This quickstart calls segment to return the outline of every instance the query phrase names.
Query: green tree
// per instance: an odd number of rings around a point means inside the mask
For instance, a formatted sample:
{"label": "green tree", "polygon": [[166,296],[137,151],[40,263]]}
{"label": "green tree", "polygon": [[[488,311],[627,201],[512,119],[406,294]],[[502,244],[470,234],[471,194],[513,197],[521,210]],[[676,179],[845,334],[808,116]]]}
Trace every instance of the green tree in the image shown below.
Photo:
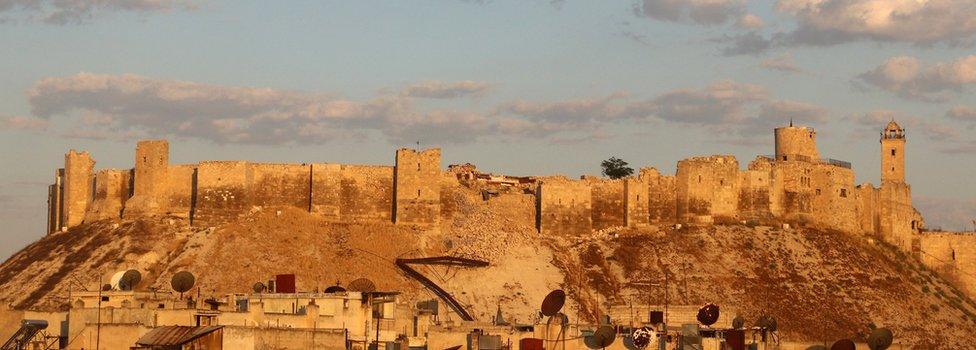
{"label": "green tree", "polygon": [[602,169],[602,174],[613,179],[618,179],[632,175],[634,172],[633,168],[629,167],[627,162],[621,159],[614,157],[609,158],[609,159],[602,161],[601,165]]}

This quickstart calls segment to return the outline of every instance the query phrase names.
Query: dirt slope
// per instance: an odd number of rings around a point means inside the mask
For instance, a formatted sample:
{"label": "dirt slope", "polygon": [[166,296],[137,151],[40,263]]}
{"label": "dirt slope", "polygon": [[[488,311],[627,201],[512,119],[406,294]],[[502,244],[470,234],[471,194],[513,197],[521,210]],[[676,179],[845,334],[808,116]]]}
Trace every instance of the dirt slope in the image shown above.
{"label": "dirt slope", "polygon": [[422,272],[446,288],[480,320],[490,320],[499,305],[510,321],[531,322],[544,295],[553,288],[565,288],[573,299],[567,309],[572,319],[593,319],[598,309],[612,303],[662,299],[661,293],[635,289],[628,284],[633,280],[656,280],[668,275],[671,303],[695,305],[710,302],[737,308],[748,321],[765,312],[778,318],[783,338],[793,340],[832,340],[844,337],[864,338],[870,324],[892,328],[899,339],[923,348],[962,348],[976,342],[976,305],[915,260],[870,239],[840,233],[730,225],[679,229],[608,230],[585,238],[539,237],[534,228],[534,207],[532,195],[510,193],[484,201],[477,190],[458,187],[444,193],[446,217],[438,229],[429,230],[386,224],[335,224],[292,208],[257,208],[239,222],[213,228],[190,228],[184,219],[168,218],[97,222],[45,237],[17,253],[0,266],[0,301],[15,307],[51,310],[66,308],[69,290],[94,289],[115,271],[135,267],[144,273],[140,289],[168,290],[171,275],[184,269],[197,274],[202,297],[250,291],[251,285],[279,273],[296,273],[300,290],[311,291],[360,277],[371,278],[381,289],[402,291],[408,300],[430,299],[433,295],[398,272],[392,262],[397,257],[452,255],[486,259],[492,266],[481,269],[420,268]]}

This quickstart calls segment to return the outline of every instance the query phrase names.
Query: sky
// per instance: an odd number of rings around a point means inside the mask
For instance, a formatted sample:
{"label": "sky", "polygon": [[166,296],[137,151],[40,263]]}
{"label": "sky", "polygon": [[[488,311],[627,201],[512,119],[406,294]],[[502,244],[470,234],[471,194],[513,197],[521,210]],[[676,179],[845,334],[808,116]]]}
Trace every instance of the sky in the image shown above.
{"label": "sky", "polygon": [[744,168],[756,155],[773,154],[772,128],[793,123],[816,128],[821,156],[853,162],[858,183],[879,183],[879,131],[892,118],[907,129],[907,175],[917,205],[931,226],[955,230],[971,229],[976,215],[976,95],[976,2],[969,0],[373,0],[342,1],[68,0],[0,0],[0,148],[0,257],[7,256],[45,234],[47,188],[68,149],[91,151],[98,168],[132,168],[136,140],[164,138],[170,141],[171,163],[193,163],[203,160],[243,160],[267,162],[331,162],[392,165],[396,147],[442,147],[444,164],[474,162],[482,171],[520,175],[547,174],[598,174],[600,161],[615,155],[636,167],[654,167],[672,175],[678,160],[696,155],[733,154]]}

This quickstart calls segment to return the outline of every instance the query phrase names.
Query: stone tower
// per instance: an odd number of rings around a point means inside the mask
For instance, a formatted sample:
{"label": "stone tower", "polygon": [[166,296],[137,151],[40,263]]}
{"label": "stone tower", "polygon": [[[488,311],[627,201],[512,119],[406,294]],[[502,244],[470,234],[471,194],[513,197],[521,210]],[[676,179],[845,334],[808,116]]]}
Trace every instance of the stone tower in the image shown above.
{"label": "stone tower", "polygon": [[134,181],[134,188],[132,198],[126,202],[124,215],[128,217],[132,215],[152,215],[165,213],[165,197],[167,193],[166,188],[168,177],[169,158],[168,142],[164,140],[146,140],[137,142],[135,160]]}
{"label": "stone tower", "polygon": [[904,153],[906,140],[904,130],[894,120],[890,121],[882,132],[880,141],[881,145],[882,158],[881,167],[882,172],[881,177],[882,183],[887,182],[905,183],[905,157]]}
{"label": "stone tower", "polygon": [[816,145],[816,133],[813,128],[803,127],[794,127],[791,122],[791,125],[787,127],[779,127],[774,130],[775,140],[775,157],[777,161],[811,161],[819,159],[819,152]]}
{"label": "stone tower", "polygon": [[420,151],[404,148],[397,150],[394,177],[394,222],[400,224],[431,225],[437,223],[440,213],[440,166],[441,150],[437,148]]}
{"label": "stone tower", "polygon": [[65,156],[64,194],[63,215],[63,219],[61,223],[63,228],[70,228],[81,224],[84,220],[87,211],[93,199],[93,171],[95,162],[88,152],[77,152],[71,149]]}

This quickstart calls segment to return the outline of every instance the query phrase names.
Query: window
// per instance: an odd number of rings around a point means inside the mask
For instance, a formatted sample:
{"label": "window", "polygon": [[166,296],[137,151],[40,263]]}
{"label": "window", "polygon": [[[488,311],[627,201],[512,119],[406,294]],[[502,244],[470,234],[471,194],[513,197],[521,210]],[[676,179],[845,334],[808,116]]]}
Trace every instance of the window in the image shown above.
{"label": "window", "polygon": [[421,195],[421,190],[418,189],[417,192],[417,197],[419,198]]}
{"label": "window", "polygon": [[783,161],[787,161],[788,159],[788,157],[784,155],[783,157]]}
{"label": "window", "polygon": [[896,151],[895,149],[891,149],[891,156],[895,156],[896,155]]}
{"label": "window", "polygon": [[110,301],[108,296],[102,296],[101,299],[101,301],[106,302]]}
{"label": "window", "polygon": [[842,197],[846,198],[847,196],[847,190],[845,189],[840,189],[840,197]]}
{"label": "window", "polygon": [[956,259],[956,254],[954,250],[954,248],[951,252],[951,258],[954,262]]}
{"label": "window", "polygon": [[419,161],[417,164],[417,171],[420,171],[421,169],[421,165]]}
{"label": "window", "polygon": [[700,174],[698,178],[698,183],[701,183],[702,181],[702,177]]}
{"label": "window", "polygon": [[816,189],[816,195],[821,195],[821,189],[817,188],[819,189]]}

